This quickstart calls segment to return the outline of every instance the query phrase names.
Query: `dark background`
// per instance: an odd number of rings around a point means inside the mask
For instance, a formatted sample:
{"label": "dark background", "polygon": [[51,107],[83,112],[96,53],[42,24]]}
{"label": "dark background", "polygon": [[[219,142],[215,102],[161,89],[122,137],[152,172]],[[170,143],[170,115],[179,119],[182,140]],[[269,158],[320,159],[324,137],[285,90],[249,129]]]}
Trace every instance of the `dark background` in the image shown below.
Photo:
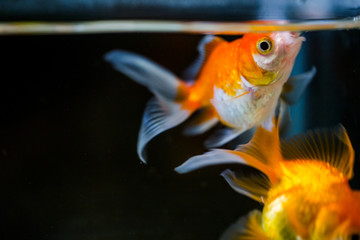
{"label": "dark background", "polygon": [[[221,166],[204,169],[185,175],[179,175],[172,170],[191,156],[205,152],[202,143],[208,134],[187,139],[181,135],[181,126],[162,134],[150,143],[148,149],[149,164],[141,164],[136,153],[137,134],[145,104],[152,97],[148,91],[114,70],[103,60],[103,54],[115,48],[130,50],[147,56],[179,75],[197,55],[196,46],[202,35],[161,34],[113,34],[109,35],[23,36],[0,36],[0,107],[1,111],[0,126],[0,239],[65,239],[69,240],[88,239],[119,239],[123,240],[142,239],[216,239],[233,221],[255,208],[261,208],[260,204],[234,192],[218,174],[226,167],[240,168],[236,166]],[[299,103],[292,109],[293,127],[290,133],[302,132],[306,129],[342,123],[348,131],[356,152],[355,177],[351,182],[352,186],[360,189],[359,155],[360,137],[360,96],[359,92],[360,70],[360,30],[307,33],[305,42],[294,71],[308,70],[314,64],[318,70],[316,77]]]}

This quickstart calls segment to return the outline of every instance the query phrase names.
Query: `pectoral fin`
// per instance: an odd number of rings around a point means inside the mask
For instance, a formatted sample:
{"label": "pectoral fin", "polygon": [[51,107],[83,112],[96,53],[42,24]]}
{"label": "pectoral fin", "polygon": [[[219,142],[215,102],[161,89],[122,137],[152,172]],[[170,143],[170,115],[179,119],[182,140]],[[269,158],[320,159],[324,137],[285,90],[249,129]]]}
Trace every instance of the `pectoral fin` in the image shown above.
{"label": "pectoral fin", "polygon": [[221,237],[220,240],[269,240],[269,239],[266,235],[262,227],[262,215],[260,211],[259,210],[255,210],[251,212],[246,216],[242,217],[235,223],[228,228]]}
{"label": "pectoral fin", "polygon": [[280,135],[284,132],[286,132],[290,126],[291,120],[289,106],[284,100],[280,99],[279,104],[279,127]]}
{"label": "pectoral fin", "polygon": [[301,96],[305,90],[308,85],[311,81],[316,73],[316,68],[312,66],[312,69],[304,73],[292,77],[284,84],[283,89],[281,94],[281,98],[286,102],[291,105],[295,104]]}

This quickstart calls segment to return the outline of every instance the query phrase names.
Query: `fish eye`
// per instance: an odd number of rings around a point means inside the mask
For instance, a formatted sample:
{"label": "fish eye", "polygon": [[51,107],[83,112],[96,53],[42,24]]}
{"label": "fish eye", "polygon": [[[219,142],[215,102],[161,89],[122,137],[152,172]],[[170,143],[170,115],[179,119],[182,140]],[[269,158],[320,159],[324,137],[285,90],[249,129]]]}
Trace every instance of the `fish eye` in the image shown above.
{"label": "fish eye", "polygon": [[257,49],[259,53],[264,54],[265,54],[265,55],[270,53],[272,49],[273,45],[271,39],[267,38],[262,38],[257,41]]}

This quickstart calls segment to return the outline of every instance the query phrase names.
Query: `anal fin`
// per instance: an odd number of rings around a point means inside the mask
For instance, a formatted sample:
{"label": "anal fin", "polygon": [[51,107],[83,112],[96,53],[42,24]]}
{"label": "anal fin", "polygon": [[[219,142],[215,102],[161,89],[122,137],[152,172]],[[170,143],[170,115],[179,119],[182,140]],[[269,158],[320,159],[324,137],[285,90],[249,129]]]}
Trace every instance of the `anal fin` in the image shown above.
{"label": "anal fin", "polygon": [[229,227],[223,234],[220,239],[221,240],[269,240],[264,231],[262,225],[262,215],[260,211],[259,210],[255,210],[251,212],[246,216],[242,217],[236,222]]}

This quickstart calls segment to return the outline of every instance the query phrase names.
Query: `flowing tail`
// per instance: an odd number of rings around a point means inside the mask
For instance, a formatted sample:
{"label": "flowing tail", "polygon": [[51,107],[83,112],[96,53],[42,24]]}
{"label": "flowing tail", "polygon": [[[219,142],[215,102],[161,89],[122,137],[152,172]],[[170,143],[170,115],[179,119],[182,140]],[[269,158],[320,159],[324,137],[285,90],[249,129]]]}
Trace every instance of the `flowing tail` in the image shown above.
{"label": "flowing tail", "polygon": [[230,170],[226,170],[221,174],[234,190],[240,193],[248,196],[260,202],[267,197],[268,190],[273,186],[278,183],[284,174],[282,164],[285,161],[307,159],[305,160],[321,161],[338,169],[347,179],[351,179],[353,174],[354,152],[349,138],[345,130],[341,125],[332,129],[322,129],[310,131],[280,142],[278,130],[278,120],[270,131],[262,127],[258,128],[252,140],[247,144],[241,145],[233,151],[229,150],[216,149],[202,155],[194,156],[180,166],[175,169],[178,173],[186,173],[202,167],[221,164],[244,164],[258,169],[263,174],[254,175],[250,177],[242,176]]}
{"label": "flowing tail", "polygon": [[[280,150],[280,142],[278,132],[278,122],[276,122],[270,131],[262,127],[258,128],[252,140],[247,144],[239,146],[235,151],[216,149],[202,155],[193,157],[176,169],[177,172],[182,173],[188,172],[201,167],[220,164],[243,164],[251,166],[261,171],[261,173],[250,176],[242,176],[236,172],[227,169],[221,174],[233,189],[238,192],[254,199],[260,202],[267,198],[268,192],[273,185],[279,183],[282,173],[280,161],[283,161]],[[262,215],[260,211],[254,210],[246,216],[241,218],[225,231],[220,240],[269,240],[264,231],[262,221]]]}
{"label": "flowing tail", "polygon": [[256,132],[252,140],[247,144],[241,145],[233,151],[229,150],[217,149],[213,150],[202,155],[194,156],[180,166],[175,169],[178,173],[186,173],[206,166],[222,164],[242,164],[251,166],[261,171],[263,173],[249,177],[244,177],[228,169],[221,174],[234,190],[240,193],[248,196],[256,200],[261,202],[263,198],[266,198],[268,191],[272,185],[277,183],[281,177],[282,173],[280,162],[283,161],[280,150],[280,142],[278,132],[278,123],[276,123],[270,132],[264,128],[259,127]]}
{"label": "flowing tail", "polygon": [[147,105],[144,113],[139,134],[137,149],[138,155],[143,162],[147,162],[144,150],[146,146],[154,137],[163,132],[178,125],[187,119],[197,108],[196,104],[191,104],[186,100],[189,92],[189,86],[180,80],[172,73],[146,58],[137,54],[121,50],[113,50],[105,55],[105,60],[112,64],[113,67],[138,83],[148,88],[156,97],[150,100]]}

